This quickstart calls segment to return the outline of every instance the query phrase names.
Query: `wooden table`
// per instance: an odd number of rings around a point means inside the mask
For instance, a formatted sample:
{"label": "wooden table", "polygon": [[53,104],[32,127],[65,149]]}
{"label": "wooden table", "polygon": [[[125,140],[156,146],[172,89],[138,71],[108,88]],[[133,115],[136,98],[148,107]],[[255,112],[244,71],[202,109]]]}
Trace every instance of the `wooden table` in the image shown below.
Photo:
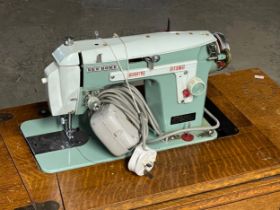
{"label": "wooden table", "polygon": [[[280,87],[259,69],[249,69],[249,70],[217,75],[209,78],[208,96],[233,122],[241,131],[235,136],[221,138],[217,140],[159,153],[156,165],[153,171],[154,178],[138,177],[129,172],[126,168],[126,161],[122,160],[55,174],[46,174],[38,170],[36,163],[19,129],[19,124],[26,120],[40,117],[38,110],[47,103],[40,103],[1,110],[0,113],[11,113],[14,117],[9,120],[0,122],[0,209],[10,209],[30,205],[31,200],[39,203],[47,201],[55,201],[59,203],[61,209],[73,210],[86,209],[173,209],[244,209],[279,209],[280,203]],[[264,75],[264,79],[256,79],[253,75]]]}

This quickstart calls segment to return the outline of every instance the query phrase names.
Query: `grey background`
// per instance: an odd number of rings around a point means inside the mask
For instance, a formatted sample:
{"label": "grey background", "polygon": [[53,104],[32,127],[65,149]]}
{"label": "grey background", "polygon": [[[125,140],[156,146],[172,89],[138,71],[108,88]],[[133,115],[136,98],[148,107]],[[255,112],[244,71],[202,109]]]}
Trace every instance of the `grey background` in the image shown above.
{"label": "grey background", "polygon": [[51,52],[63,42],[65,36],[70,35],[78,39],[92,38],[96,29],[102,37],[110,37],[115,31],[120,35],[127,35],[160,31],[165,29],[168,17],[171,19],[171,30],[206,30],[223,32],[229,40],[233,56],[233,61],[226,71],[232,71],[236,69],[245,69],[251,67],[259,67],[266,71],[275,81],[280,82],[279,59],[280,42],[279,38],[280,26],[280,0],[257,1],[249,0],[240,1],[234,0],[223,1],[219,0],[194,0],[190,1],[168,0],[157,1],[145,0],[59,0],[0,0],[0,73],[0,108],[13,106],[46,100],[45,90],[41,82],[44,67],[52,61]]}

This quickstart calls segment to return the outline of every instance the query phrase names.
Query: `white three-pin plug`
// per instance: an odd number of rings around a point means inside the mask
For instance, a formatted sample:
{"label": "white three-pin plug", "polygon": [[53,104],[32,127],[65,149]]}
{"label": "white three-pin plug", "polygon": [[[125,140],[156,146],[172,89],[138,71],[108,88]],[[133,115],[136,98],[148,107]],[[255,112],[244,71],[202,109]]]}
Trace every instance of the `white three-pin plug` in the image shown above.
{"label": "white three-pin plug", "polygon": [[142,176],[145,175],[151,171],[154,165],[156,159],[157,153],[156,151],[147,147],[144,148],[142,144],[139,144],[135,149],[129,161],[128,165],[128,169],[133,172],[137,174],[138,176]]}

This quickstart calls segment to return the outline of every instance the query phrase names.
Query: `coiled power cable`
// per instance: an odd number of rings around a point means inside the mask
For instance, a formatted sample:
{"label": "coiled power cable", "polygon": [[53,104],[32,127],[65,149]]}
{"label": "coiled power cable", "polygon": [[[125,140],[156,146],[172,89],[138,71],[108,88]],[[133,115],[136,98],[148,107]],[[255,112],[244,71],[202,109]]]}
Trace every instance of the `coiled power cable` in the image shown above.
{"label": "coiled power cable", "polygon": [[[136,87],[130,84],[128,89],[126,85],[118,86],[106,89],[99,93],[98,97],[102,104],[113,104],[118,108],[126,115],[128,119],[140,132],[140,137],[144,147],[148,143],[153,143],[162,140],[170,138],[172,136],[188,132],[195,131],[207,131],[217,129],[220,125],[219,120],[211,113],[205,108],[204,110],[215,122],[215,126],[207,126],[201,127],[187,128],[167,133],[162,133],[158,124],[158,123],[142,95]],[[149,132],[149,128],[154,131],[154,132],[158,137],[155,139],[147,141],[148,136]],[[135,101],[140,112],[140,115],[135,111],[136,109],[135,105],[130,93],[129,87],[133,94]]]}
{"label": "coiled power cable", "polygon": [[[148,137],[149,133],[149,127],[154,131],[157,136],[161,136],[160,128],[154,116],[151,111],[142,95],[137,88],[130,84],[126,85],[118,86],[106,89],[99,93],[97,97],[98,97],[102,104],[113,104],[123,112],[131,123],[136,127],[140,134],[140,140],[143,144],[144,148],[146,147],[146,141]],[[131,97],[130,90],[134,96],[134,98]],[[139,115],[136,110],[139,109]]]}
{"label": "coiled power cable", "polygon": [[[122,73],[124,78],[124,82],[125,82],[122,86],[118,86],[103,90],[98,96],[99,99],[102,103],[107,104],[112,103],[117,107],[124,112],[128,119],[140,132],[140,143],[141,141],[145,150],[149,133],[149,124],[150,127],[158,137],[155,139],[151,140],[147,143],[154,143],[164,139],[167,140],[172,136],[193,131],[205,131],[214,130],[219,128],[220,124],[219,120],[209,111],[205,107],[204,111],[214,120],[216,124],[212,126],[205,126],[201,127],[187,128],[167,133],[162,133],[158,124],[156,120],[142,95],[137,88],[130,84],[124,71],[122,66],[113,49],[110,44],[101,39],[106,46],[108,46],[114,57],[118,65],[119,69]],[[114,37],[119,39],[124,46],[126,58],[127,64],[126,62],[127,72],[129,69],[128,58],[128,54],[126,45],[122,38],[115,34],[114,33]]]}

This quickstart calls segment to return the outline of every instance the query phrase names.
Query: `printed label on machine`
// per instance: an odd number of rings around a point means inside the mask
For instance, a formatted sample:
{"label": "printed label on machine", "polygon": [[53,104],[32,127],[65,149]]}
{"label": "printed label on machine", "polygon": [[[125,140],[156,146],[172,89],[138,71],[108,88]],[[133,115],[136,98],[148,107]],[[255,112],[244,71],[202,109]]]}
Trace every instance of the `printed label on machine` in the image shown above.
{"label": "printed label on machine", "polygon": [[146,68],[142,69],[125,71],[121,72],[122,71],[112,72],[110,75],[110,81],[123,81],[125,76],[128,80],[132,79],[136,79],[154,76],[162,75],[166,74],[170,74],[170,71],[174,73],[176,77],[177,93],[177,99],[178,103],[188,103],[192,102],[193,98],[193,96],[186,97],[182,94],[183,92],[186,88],[190,80],[196,76],[197,62],[196,60],[192,61],[174,64],[171,66],[169,65],[155,66],[154,69],[150,69]]}
{"label": "printed label on machine", "polygon": [[120,81],[124,80],[124,76],[125,74],[128,79],[141,78],[145,77],[156,76],[165,74],[169,74],[171,72],[175,72],[173,73],[187,71],[189,75],[194,73],[193,77],[194,76],[195,76],[197,66],[197,62],[196,60],[188,62],[180,63],[171,66],[169,65],[155,66],[154,69],[142,68],[143,69],[132,70],[126,71],[125,69],[122,73],[121,71],[113,72],[110,75],[110,80],[113,81]]}

